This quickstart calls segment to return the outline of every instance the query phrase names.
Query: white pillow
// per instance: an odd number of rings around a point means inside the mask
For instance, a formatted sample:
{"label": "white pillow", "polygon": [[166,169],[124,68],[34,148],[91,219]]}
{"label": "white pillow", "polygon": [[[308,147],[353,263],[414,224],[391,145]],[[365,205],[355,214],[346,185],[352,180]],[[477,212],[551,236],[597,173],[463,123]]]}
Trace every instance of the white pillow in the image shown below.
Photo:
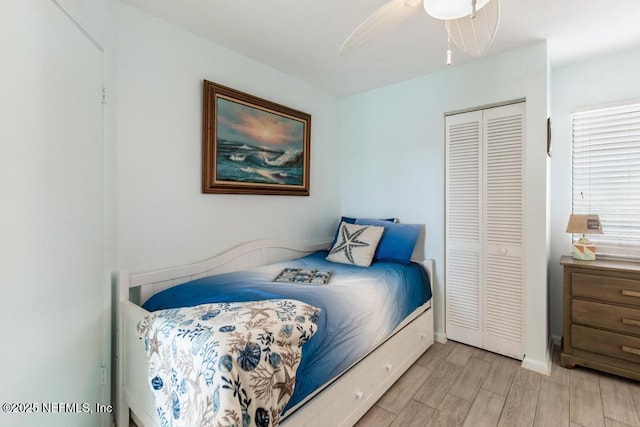
{"label": "white pillow", "polygon": [[354,224],[350,224],[343,221],[340,225],[337,238],[326,259],[332,262],[368,267],[371,263],[378,244],[384,231],[384,227],[376,226],[366,226]]}

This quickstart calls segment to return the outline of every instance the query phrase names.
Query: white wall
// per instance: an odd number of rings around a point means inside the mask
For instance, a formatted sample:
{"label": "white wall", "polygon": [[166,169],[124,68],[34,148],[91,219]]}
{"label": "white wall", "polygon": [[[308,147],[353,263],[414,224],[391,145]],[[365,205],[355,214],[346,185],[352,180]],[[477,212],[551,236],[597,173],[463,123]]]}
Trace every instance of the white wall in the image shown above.
{"label": "white wall", "polygon": [[551,78],[552,100],[551,105],[553,155],[550,163],[551,201],[551,220],[550,224],[551,238],[551,255],[549,264],[550,290],[550,315],[551,335],[558,344],[562,335],[562,286],[563,282],[562,269],[559,263],[560,256],[571,254],[571,237],[565,231],[571,208],[571,130],[570,115],[575,109],[630,100],[640,101],[640,47],[626,52],[552,69]]}
{"label": "white wall", "polygon": [[435,326],[437,335],[444,332],[444,113],[522,98],[527,100],[526,147],[526,260],[526,357],[535,363],[545,364],[547,356],[546,231],[546,133],[548,68],[545,42],[534,45],[504,54],[485,58],[474,62],[344,99],[341,103],[342,211],[346,215],[380,217],[395,216],[405,223],[426,224],[425,256],[436,261],[436,282],[434,288]]}
{"label": "white wall", "polygon": [[47,407],[57,413],[44,413],[46,403],[88,403],[93,411],[96,404],[110,404],[109,384],[101,385],[101,366],[110,367],[109,305],[110,284],[105,246],[108,240],[106,188],[105,181],[104,109],[100,97],[104,80],[104,53],[100,45],[73,20],[74,15],[50,0],[0,2],[0,50],[3,54],[0,107],[0,192],[3,200],[0,212],[0,269],[3,273],[2,348],[0,355],[1,403],[34,403],[33,413],[0,413],[0,425],[23,426],[89,426],[110,425],[110,414],[75,414],[73,408]]}
{"label": "white wall", "polygon": [[[120,270],[138,271],[199,260],[246,241],[259,238],[275,238],[314,241],[330,237],[340,212],[340,183],[337,100],[284,74],[148,15],[122,3],[118,15],[117,110],[117,189],[118,197],[117,220],[117,265]],[[311,172],[310,197],[201,194],[201,164],[202,82],[203,78],[311,114]]]}
{"label": "white wall", "polygon": [[[101,365],[110,377],[111,342],[111,271],[124,268],[136,271],[200,259],[250,239],[268,237],[314,240],[330,237],[339,213],[339,166],[333,166],[338,155],[337,100],[285,75],[148,16],[114,0],[13,0],[0,2],[0,43],[3,54],[0,107],[0,186],[3,202],[0,212],[0,260],[6,283],[1,313],[3,345],[1,353],[2,402],[111,403],[109,384],[101,385]],[[201,110],[203,77],[312,114],[311,197],[200,195]],[[75,414],[14,415],[0,412],[0,425],[52,425],[111,425],[111,416]],[[96,105],[103,119],[95,137],[75,137],[87,122],[75,119],[90,110],[89,105]],[[92,64],[96,77],[95,85],[86,91],[79,70]],[[83,62],[81,55],[87,49],[96,51],[101,59]],[[107,89],[107,102],[103,107],[100,100],[103,82]],[[80,63],[62,60],[76,55]]]}

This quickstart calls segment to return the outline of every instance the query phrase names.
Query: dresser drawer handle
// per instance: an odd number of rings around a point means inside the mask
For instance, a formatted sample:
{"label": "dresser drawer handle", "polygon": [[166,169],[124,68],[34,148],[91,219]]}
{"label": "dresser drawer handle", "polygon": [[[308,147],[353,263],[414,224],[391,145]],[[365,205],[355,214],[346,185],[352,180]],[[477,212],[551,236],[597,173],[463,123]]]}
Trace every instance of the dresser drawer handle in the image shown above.
{"label": "dresser drawer handle", "polygon": [[622,318],[622,323],[626,325],[639,326],[640,326],[640,321],[631,319]]}
{"label": "dresser drawer handle", "polygon": [[636,355],[640,355],[640,349],[632,348],[633,347],[622,346],[622,351]]}
{"label": "dresser drawer handle", "polygon": [[640,292],[636,291],[626,290],[621,290],[621,294],[627,296],[636,297],[640,297]]}

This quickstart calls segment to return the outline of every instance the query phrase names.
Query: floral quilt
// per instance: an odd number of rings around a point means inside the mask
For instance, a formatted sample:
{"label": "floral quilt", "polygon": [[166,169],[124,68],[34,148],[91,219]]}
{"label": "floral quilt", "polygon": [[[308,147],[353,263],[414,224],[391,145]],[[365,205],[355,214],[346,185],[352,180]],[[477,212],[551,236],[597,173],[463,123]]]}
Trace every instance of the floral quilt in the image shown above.
{"label": "floral quilt", "polygon": [[138,325],[139,336],[143,339],[149,360],[149,374],[150,386],[154,395],[159,424],[163,427],[196,426],[250,426],[263,427],[279,425],[282,412],[293,392],[296,371],[301,359],[301,347],[316,332],[320,309],[296,300],[280,299],[238,303],[219,303],[156,311],[143,318]]}

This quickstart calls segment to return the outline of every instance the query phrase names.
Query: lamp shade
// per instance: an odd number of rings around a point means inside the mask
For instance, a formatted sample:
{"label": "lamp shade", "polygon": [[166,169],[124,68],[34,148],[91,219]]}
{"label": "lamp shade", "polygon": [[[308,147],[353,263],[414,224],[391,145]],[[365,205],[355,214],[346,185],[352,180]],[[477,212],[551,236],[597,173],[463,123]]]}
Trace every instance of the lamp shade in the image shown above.
{"label": "lamp shade", "polygon": [[[424,7],[428,14],[437,19],[444,20],[458,19],[459,18],[470,15],[472,12],[472,0],[424,0]],[[476,0],[476,10],[479,10],[487,4],[490,0]]]}
{"label": "lamp shade", "polygon": [[567,233],[578,234],[603,234],[602,227],[600,220],[598,215],[571,214],[568,223],[566,230]]}

